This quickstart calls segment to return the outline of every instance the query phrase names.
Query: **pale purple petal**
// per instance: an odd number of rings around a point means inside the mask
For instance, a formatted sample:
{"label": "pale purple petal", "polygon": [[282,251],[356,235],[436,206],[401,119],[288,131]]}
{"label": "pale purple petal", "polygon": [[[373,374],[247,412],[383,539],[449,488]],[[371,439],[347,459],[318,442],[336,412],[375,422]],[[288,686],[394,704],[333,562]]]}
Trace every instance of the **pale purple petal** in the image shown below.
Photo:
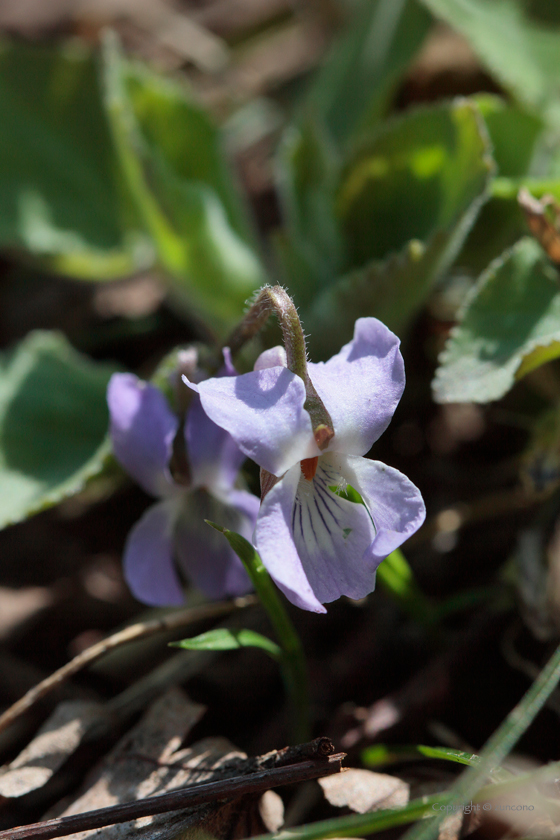
{"label": "pale purple petal", "polygon": [[208,519],[240,534],[251,541],[259,505],[259,499],[244,491],[236,491],[219,498],[203,490],[195,490],[187,497],[176,526],[176,551],[179,564],[186,577],[209,598],[216,599],[239,596],[251,591],[252,585],[242,564],[224,536],[203,521]]}
{"label": "pale purple petal", "polygon": [[239,514],[246,518],[246,522],[242,523],[243,527],[247,529],[243,532],[239,531],[249,542],[252,542],[253,536],[258,514],[260,509],[261,501],[259,497],[247,491],[233,488],[225,494],[219,496],[223,501],[237,510]]}
{"label": "pale purple petal", "polygon": [[186,383],[199,393],[204,410],[215,423],[228,431],[244,453],[267,471],[279,476],[300,460],[320,454],[314,439],[309,414],[303,408],[305,400],[305,388],[303,380],[285,368],[275,367],[234,377],[215,378],[207,380],[197,385]]}
{"label": "pale purple petal", "polygon": [[276,583],[291,603],[303,609],[319,613],[327,612],[314,593],[303,567],[294,542],[293,529],[296,493],[302,475],[299,462],[285,474],[266,495],[262,503],[257,522],[255,534],[255,542],[263,563]]}
{"label": "pale purple petal", "polygon": [[168,465],[171,455],[173,442],[178,426],[178,420],[170,409],[164,396],[160,390],[130,373],[112,375],[108,385],[107,398],[110,415],[110,435],[115,456],[129,474],[149,493],[155,496],[165,496],[174,492],[174,487],[168,471]]}
{"label": "pale purple petal", "polygon": [[233,364],[231,350],[228,346],[222,348],[222,352],[224,361],[224,365],[218,374],[218,376],[234,376],[239,375]]}
{"label": "pale purple petal", "polygon": [[177,512],[177,500],[168,499],[149,508],[128,535],[123,556],[124,576],[133,595],[140,601],[152,606],[174,606],[184,603],[183,590],[173,562],[174,546],[174,531]]}
{"label": "pale purple petal", "polygon": [[341,473],[348,483],[360,493],[370,512],[376,527],[376,534],[369,551],[370,557],[378,563],[397,548],[421,526],[425,518],[425,506],[419,490],[408,478],[397,470],[379,462],[357,457],[333,456],[333,462],[337,461]]}
{"label": "pale purple petal", "polygon": [[327,450],[356,455],[364,455],[387,427],[403,392],[405,382],[404,365],[399,346],[399,339],[383,324],[375,318],[361,318],[356,321],[353,340],[343,347],[339,353],[327,362],[317,364],[309,363],[309,376],[332,418],[335,435]]}
{"label": "pale purple petal", "polygon": [[316,597],[322,603],[334,601],[343,595],[355,599],[363,598],[374,589],[377,561],[371,557],[369,550],[375,535],[375,528],[365,507],[340,497],[331,488],[339,487],[340,479],[336,455],[327,454],[319,459],[316,475],[312,481],[308,481],[301,474],[292,517],[292,526],[295,545],[307,578]]}
{"label": "pale purple petal", "polygon": [[264,351],[261,353],[255,362],[254,366],[254,370],[260,370],[277,366],[286,367],[287,365],[287,356],[285,348],[281,345],[276,346]]}
{"label": "pale purple petal", "polygon": [[203,409],[199,396],[195,394],[188,409],[185,427],[185,436],[193,486],[226,490],[233,486],[240,468],[246,456],[237,445],[229,433],[212,421]]}
{"label": "pale purple petal", "polygon": [[[344,595],[353,599],[363,598],[374,589],[377,568],[380,562],[420,526],[425,516],[424,504],[417,488],[401,473],[382,464],[357,457],[329,453],[320,457],[315,476],[311,482],[304,478],[299,465],[294,466],[267,494],[263,501],[256,526],[256,544],[264,564],[279,587],[291,602],[302,608],[317,611],[320,603],[330,602]],[[341,489],[349,482],[362,496],[367,506],[351,502],[337,494],[337,488]]]}

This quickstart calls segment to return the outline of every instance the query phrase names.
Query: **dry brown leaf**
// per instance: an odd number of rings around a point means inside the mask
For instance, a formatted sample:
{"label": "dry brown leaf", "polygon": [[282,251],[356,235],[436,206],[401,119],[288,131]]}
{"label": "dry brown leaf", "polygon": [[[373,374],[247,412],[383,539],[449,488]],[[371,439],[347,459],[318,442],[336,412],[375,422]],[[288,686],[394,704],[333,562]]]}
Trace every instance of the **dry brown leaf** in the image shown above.
{"label": "dry brown leaf", "polygon": [[1,586],[0,591],[0,638],[6,638],[18,625],[22,624],[36,614],[53,603],[54,597],[52,590],[47,587],[24,587],[20,589],[9,588]]}
{"label": "dry brown leaf", "polygon": [[[219,769],[234,758],[245,759],[245,755],[223,738],[206,738],[187,748],[180,748],[187,734],[203,713],[203,707],[190,701],[181,689],[172,688],[151,707],[136,726],[116,745],[90,780],[86,790],[59,816],[67,816],[149,797],[190,785],[222,778]],[[232,840],[277,829],[281,824],[281,799],[268,791],[264,803],[257,794],[230,802],[206,805],[166,814],[151,816],[104,828],[70,834],[71,840],[83,840],[94,836],[96,840],[119,840],[131,837],[147,840],[172,840],[205,833],[214,837]]]}
{"label": "dry brown leaf", "polygon": [[0,777],[0,795],[9,798],[19,797],[43,786],[76,750],[87,731],[105,715],[103,707],[99,704],[77,700],[60,703],[54,712],[27,746],[3,771]]}
{"label": "dry brown leaf", "polygon": [[409,800],[409,785],[397,777],[362,769],[349,768],[343,770],[338,774],[318,780],[328,801],[336,807],[348,807],[360,814],[385,808],[394,808],[401,807],[407,804]]}
{"label": "dry brown leaf", "polygon": [[560,207],[553,196],[545,195],[539,200],[535,198],[525,189],[520,189],[518,196],[518,202],[525,216],[530,231],[544,249],[551,260],[556,263],[560,263],[560,230],[558,229],[560,221]]}

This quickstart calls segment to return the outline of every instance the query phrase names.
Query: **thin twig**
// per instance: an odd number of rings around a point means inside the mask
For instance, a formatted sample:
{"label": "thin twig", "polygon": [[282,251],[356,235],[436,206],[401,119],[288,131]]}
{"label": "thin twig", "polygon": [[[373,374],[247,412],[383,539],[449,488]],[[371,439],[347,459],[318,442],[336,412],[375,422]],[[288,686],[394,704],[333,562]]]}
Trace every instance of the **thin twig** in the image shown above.
{"label": "thin twig", "polygon": [[445,510],[426,520],[421,529],[409,538],[407,545],[411,547],[429,542],[441,531],[441,515],[451,511],[457,515],[457,521],[456,530],[495,518],[512,514],[518,511],[527,509],[547,499],[553,491],[547,491],[539,493],[528,491],[521,487],[496,492],[468,502],[457,502],[451,505]]}
{"label": "thin twig", "polygon": [[74,815],[54,819],[0,831],[0,840],[44,840],[130,821],[143,817],[182,809],[221,800],[235,799],[248,794],[259,793],[281,785],[294,783],[339,773],[345,754],[339,753],[331,756],[305,760],[291,765],[258,771],[248,776],[240,776],[225,780],[194,785],[164,794],[145,798],[140,800]]}
{"label": "thin twig", "polygon": [[125,628],[83,651],[70,661],[31,689],[0,716],[0,732],[8,727],[34,704],[86,666],[91,664],[110,651],[127,643],[194,623],[206,619],[217,617],[256,604],[255,596],[250,595],[229,601],[204,605],[176,612],[151,621],[138,623]]}

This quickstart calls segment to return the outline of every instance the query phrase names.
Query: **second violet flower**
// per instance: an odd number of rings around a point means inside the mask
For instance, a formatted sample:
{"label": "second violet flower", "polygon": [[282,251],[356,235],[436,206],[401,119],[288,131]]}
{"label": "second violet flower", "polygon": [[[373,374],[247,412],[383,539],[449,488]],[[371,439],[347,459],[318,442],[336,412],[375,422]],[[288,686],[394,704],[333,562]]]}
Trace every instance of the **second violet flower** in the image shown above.
{"label": "second violet flower", "polygon": [[[180,419],[171,409],[164,394],[153,385],[129,373],[113,374],[109,383],[107,396],[110,414],[110,433],[114,454],[124,468],[149,494],[158,498],[131,530],[125,546],[123,561],[125,578],[133,594],[138,600],[151,605],[179,605],[184,602],[183,579],[190,581],[208,597],[214,599],[243,595],[253,589],[241,562],[225,540],[205,523],[205,519],[216,520],[251,540],[259,507],[259,499],[250,493],[237,488],[235,484],[244,455],[227,432],[213,423],[202,409],[198,395],[190,401],[182,430]],[[169,467],[177,434],[183,434],[188,475],[181,484],[172,477]]]}

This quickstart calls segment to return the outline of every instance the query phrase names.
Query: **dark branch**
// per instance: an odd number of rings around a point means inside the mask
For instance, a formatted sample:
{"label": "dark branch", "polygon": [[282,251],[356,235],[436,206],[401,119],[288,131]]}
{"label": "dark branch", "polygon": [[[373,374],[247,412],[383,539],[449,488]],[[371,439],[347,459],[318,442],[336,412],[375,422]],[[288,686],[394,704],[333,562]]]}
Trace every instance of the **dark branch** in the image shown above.
{"label": "dark branch", "polygon": [[[0,831],[0,840],[47,840],[81,831],[91,830],[144,817],[183,809],[215,801],[235,799],[247,794],[263,792],[274,787],[308,780],[339,773],[345,753],[325,756],[324,751],[329,749],[328,739],[318,739],[310,744],[301,745],[299,754],[304,756],[310,752],[315,756],[288,765],[259,770],[251,774],[213,782],[198,784],[164,794],[128,803]],[[290,751],[299,749],[293,746]]]}

